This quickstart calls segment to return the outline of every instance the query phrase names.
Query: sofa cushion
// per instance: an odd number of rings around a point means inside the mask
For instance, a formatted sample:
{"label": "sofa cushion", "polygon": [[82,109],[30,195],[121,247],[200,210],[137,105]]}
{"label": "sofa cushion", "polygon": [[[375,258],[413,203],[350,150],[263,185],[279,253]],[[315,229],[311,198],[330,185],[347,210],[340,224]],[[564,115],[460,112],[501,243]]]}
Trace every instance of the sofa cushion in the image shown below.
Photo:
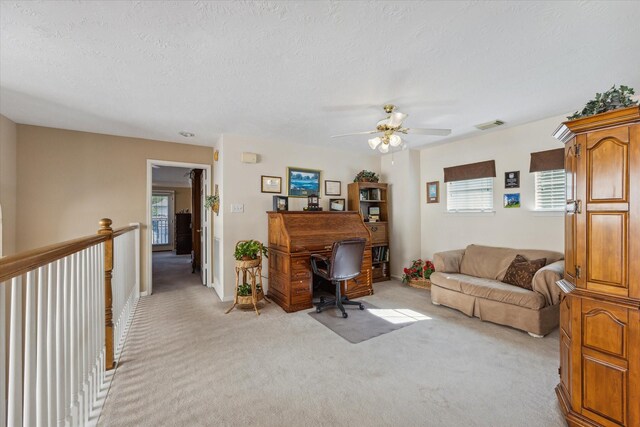
{"label": "sofa cushion", "polygon": [[537,310],[543,308],[546,303],[544,296],[536,292],[506,284],[496,280],[480,278],[457,273],[448,273],[434,272],[431,276],[431,280],[432,284],[447,289],[465,294],[487,299]]}
{"label": "sofa cushion", "polygon": [[546,258],[528,261],[526,258],[520,255],[516,255],[516,256],[508,268],[502,280],[502,282],[529,290],[533,290],[532,285],[532,281],[535,274],[538,270],[545,266],[546,262]]}
{"label": "sofa cushion", "polygon": [[472,245],[467,246],[460,265],[460,273],[477,277],[501,281],[514,258],[519,254],[529,259],[533,259],[546,258],[546,263],[549,264],[564,258],[562,253],[544,250],[523,250],[476,245]]}

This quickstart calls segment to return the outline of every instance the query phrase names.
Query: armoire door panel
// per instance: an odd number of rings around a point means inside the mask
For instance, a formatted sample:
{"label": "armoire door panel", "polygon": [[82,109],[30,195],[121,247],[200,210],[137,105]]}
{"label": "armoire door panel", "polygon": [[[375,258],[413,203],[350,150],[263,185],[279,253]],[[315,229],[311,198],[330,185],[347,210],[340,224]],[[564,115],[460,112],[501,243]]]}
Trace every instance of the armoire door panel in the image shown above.
{"label": "armoire door panel", "polygon": [[565,335],[563,331],[560,334],[560,382],[569,396],[572,394],[571,385],[571,342],[570,338]]}
{"label": "armoire door panel", "polygon": [[628,151],[628,144],[617,139],[609,137],[597,142],[593,147],[588,150],[589,171],[588,188],[588,192],[589,202],[598,201],[627,201]]}
{"label": "armoire door panel", "polygon": [[560,304],[560,328],[564,331],[568,338],[571,338],[572,334],[571,323],[571,297],[565,296],[563,292],[562,297]]}
{"label": "armoire door panel", "polygon": [[587,288],[595,284],[627,289],[627,212],[588,212],[588,234],[587,256],[588,271],[587,282]]}
{"label": "armoire door panel", "polygon": [[565,240],[564,238],[565,245],[565,279],[569,281],[575,285],[576,269],[577,264],[576,253],[576,246],[577,242],[576,235],[576,214],[572,213],[565,213]]}
{"label": "armoire door panel", "polygon": [[628,315],[628,310],[619,306],[585,300],[582,305],[582,345],[621,358],[626,359],[627,355]]}
{"label": "armoire door panel", "polygon": [[583,394],[582,405],[583,409],[591,412],[618,425],[626,425],[627,368],[624,366],[617,365],[588,354],[583,354],[582,366],[583,370],[582,372]]}

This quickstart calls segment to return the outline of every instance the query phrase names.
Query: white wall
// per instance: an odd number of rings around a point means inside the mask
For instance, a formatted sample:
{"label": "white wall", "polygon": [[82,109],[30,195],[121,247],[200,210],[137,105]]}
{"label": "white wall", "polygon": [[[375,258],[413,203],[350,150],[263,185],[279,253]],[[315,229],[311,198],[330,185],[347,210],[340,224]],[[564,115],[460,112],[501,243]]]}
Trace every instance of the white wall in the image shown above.
{"label": "white wall", "polygon": [[[534,212],[534,176],[529,171],[530,153],[562,147],[561,143],[552,137],[552,133],[565,118],[560,116],[492,132],[448,144],[422,149],[420,155],[421,181],[423,187],[429,181],[440,181],[440,204],[426,204],[425,188],[421,189],[421,251],[423,257],[431,258],[434,252],[462,248],[472,243],[520,248],[550,249],[563,252],[564,227],[562,213],[551,216],[540,216]],[[496,163],[496,177],[494,181],[494,214],[446,214],[446,186],[443,181],[443,168],[493,159]],[[522,208],[503,209],[503,196],[505,192],[520,192]],[[520,171],[520,189],[504,189],[504,173],[508,171]]]}
{"label": "white wall", "polygon": [[411,261],[421,257],[421,233],[420,206],[425,197],[420,184],[420,152],[415,150],[405,150],[392,154],[387,154],[381,158],[381,177],[383,182],[389,183],[389,195],[390,207],[389,211],[390,223],[389,229],[391,274],[396,277],[401,277],[403,268],[409,266]]}
{"label": "white wall", "polygon": [[[361,169],[380,171],[380,155],[366,155],[334,149],[273,141],[266,142],[262,140],[232,135],[224,135],[224,139],[220,142],[220,159],[214,166],[214,181],[220,186],[221,198],[221,214],[215,221],[216,237],[223,226],[222,256],[220,261],[225,267],[223,274],[223,290],[218,293],[225,300],[232,299],[235,283],[233,264],[233,253],[236,241],[254,239],[267,243],[267,217],[266,212],[272,210],[272,194],[260,192],[261,175],[282,176],[282,196],[287,194],[287,166],[321,170],[321,194],[320,205],[328,211],[328,197],[324,196],[324,179],[339,180],[342,184],[342,195],[333,197],[347,199],[347,186]],[[300,211],[307,203],[307,198],[289,198],[289,210]],[[258,164],[241,164],[241,152],[258,153]],[[244,204],[244,213],[230,213],[230,204]],[[222,180],[215,176],[217,169],[222,171]],[[267,267],[262,274],[267,275]]]}
{"label": "white wall", "polygon": [[17,128],[16,124],[4,116],[0,115],[0,204],[1,208],[0,215],[0,256],[6,256],[15,253],[16,249],[16,231],[17,227],[16,223],[17,189]]}
{"label": "white wall", "polygon": [[[223,261],[224,235],[224,217],[225,212],[222,207],[224,202],[223,186],[224,182],[223,175],[224,168],[223,145],[224,137],[222,134],[214,145],[214,152],[218,149],[219,160],[213,162],[213,187],[210,194],[215,194],[216,184],[218,187],[218,193],[220,196],[220,206],[218,215],[213,214],[213,263],[212,268],[213,286],[220,299],[224,299],[224,291],[223,287],[225,266]],[[234,268],[229,267],[231,271]]]}

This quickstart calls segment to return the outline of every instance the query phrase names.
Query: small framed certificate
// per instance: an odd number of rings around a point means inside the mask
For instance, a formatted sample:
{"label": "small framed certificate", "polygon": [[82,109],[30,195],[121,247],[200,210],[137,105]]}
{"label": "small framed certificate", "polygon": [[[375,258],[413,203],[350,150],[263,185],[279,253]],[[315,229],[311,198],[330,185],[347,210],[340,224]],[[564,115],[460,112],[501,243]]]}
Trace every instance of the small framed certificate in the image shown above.
{"label": "small framed certificate", "polygon": [[261,176],[261,193],[281,193],[282,189],[281,188],[282,178],[273,176]]}
{"label": "small framed certificate", "polygon": [[325,195],[330,196],[340,196],[341,194],[341,181],[326,180],[324,181],[325,185]]}

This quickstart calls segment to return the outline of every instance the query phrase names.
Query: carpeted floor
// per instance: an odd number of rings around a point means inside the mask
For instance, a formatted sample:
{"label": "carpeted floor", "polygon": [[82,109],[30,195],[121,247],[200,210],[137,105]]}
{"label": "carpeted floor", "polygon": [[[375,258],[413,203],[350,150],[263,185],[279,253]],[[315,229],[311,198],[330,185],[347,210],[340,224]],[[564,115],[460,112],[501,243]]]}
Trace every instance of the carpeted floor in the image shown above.
{"label": "carpeted floor", "polygon": [[253,312],[236,310],[224,315],[230,303],[221,303],[213,291],[200,285],[196,275],[191,275],[187,257],[172,257],[165,255],[154,255],[154,295],[141,299],[99,424],[105,426],[483,426],[565,426],[553,390],[557,383],[558,331],[542,339],[535,339],[520,331],[479,321],[447,308],[432,306],[427,291],[406,287],[395,281],[374,284],[376,294],[364,299],[382,309],[395,309],[428,317],[409,326],[356,344],[349,343],[303,311],[288,315],[274,303],[265,305],[259,317]]}

